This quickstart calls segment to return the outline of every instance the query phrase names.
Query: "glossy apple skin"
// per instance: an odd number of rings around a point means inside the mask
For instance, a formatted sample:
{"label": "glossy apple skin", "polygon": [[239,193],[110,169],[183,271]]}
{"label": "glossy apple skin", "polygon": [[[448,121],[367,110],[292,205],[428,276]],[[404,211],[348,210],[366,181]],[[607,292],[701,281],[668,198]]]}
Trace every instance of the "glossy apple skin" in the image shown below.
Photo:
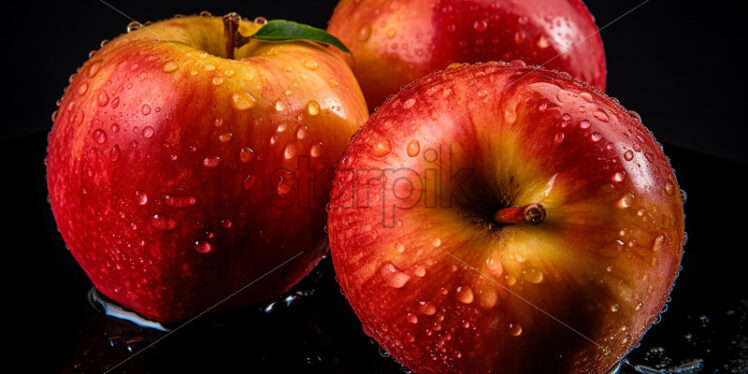
{"label": "glossy apple skin", "polygon": [[[98,289],[113,300],[149,318],[167,322],[179,322],[195,316],[242,287],[255,283],[211,312],[240,308],[280,294],[304,277],[326,252],[325,213],[328,186],[319,185],[315,195],[305,194],[301,181],[315,173],[332,175],[329,169],[337,162],[351,136],[366,120],[369,114],[354,76],[341,57],[308,43],[271,44],[254,41],[236,51],[236,59],[223,59],[223,26],[219,17],[187,17],[160,22],[114,39],[81,67],[65,93],[49,137],[47,179],[53,212],[66,245]],[[246,36],[261,26],[244,20],[239,29]]]}
{"label": "glossy apple skin", "polygon": [[[684,239],[684,218],[680,191],[667,157],[636,115],[592,87],[564,75],[515,64],[490,63],[448,69],[410,84],[381,107],[354,138],[342,158],[333,185],[328,224],[332,258],[341,287],[368,334],[415,373],[459,372],[542,373],[604,373],[637,344],[664,306],[678,273]],[[498,209],[542,203],[548,215],[540,225],[497,225],[491,218]]]}
{"label": "glossy apple skin", "polygon": [[581,0],[535,0],[521,1],[499,0],[494,1],[476,0],[343,0],[338,5],[329,23],[328,31],[342,40],[355,56],[352,66],[371,108],[380,105],[388,95],[394,94],[404,85],[433,71],[443,69],[452,63],[467,63],[496,60],[509,61],[519,59],[529,64],[543,65],[548,68],[566,72],[603,90],[606,82],[606,65],[603,45],[593,18]]}

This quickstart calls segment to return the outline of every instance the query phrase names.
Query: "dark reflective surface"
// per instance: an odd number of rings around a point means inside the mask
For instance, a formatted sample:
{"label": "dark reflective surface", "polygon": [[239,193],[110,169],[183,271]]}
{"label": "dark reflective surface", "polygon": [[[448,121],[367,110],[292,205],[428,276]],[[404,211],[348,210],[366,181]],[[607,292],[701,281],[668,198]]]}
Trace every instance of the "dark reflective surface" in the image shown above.
{"label": "dark reflective surface", "polygon": [[[48,206],[43,163],[46,141],[42,134],[0,144],[6,175],[2,192],[7,221],[4,225],[4,271],[8,292],[4,310],[13,348],[13,357],[38,371],[76,373],[103,372],[128,359],[113,372],[254,372],[258,371],[315,372],[397,373],[406,371],[367,337],[336,283],[330,258],[325,259],[313,273],[287,294],[271,303],[228,316],[200,319],[174,332],[140,354],[133,354],[162,338],[165,333],[106,316],[94,309],[87,300],[90,283],[65,248]],[[638,348],[629,355],[622,373],[748,373],[748,330],[748,295],[745,278],[748,247],[744,239],[746,232],[742,179],[748,172],[748,167],[674,147],[666,147],[682,187],[688,192],[686,227],[689,235],[682,271],[661,322],[653,326]]]}

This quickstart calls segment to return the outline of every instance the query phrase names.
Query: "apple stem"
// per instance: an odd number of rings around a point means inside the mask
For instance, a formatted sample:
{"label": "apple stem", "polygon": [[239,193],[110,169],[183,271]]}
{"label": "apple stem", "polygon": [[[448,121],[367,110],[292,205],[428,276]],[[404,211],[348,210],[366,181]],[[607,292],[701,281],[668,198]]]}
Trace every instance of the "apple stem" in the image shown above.
{"label": "apple stem", "polygon": [[222,18],[224,26],[224,35],[226,39],[225,50],[226,58],[233,59],[235,49],[240,47],[249,42],[250,38],[242,35],[238,32],[241,16],[234,11],[223,16]]}
{"label": "apple stem", "polygon": [[534,203],[523,206],[503,208],[497,211],[493,216],[495,221],[500,224],[523,224],[538,225],[544,221],[546,216],[546,210],[541,204]]}

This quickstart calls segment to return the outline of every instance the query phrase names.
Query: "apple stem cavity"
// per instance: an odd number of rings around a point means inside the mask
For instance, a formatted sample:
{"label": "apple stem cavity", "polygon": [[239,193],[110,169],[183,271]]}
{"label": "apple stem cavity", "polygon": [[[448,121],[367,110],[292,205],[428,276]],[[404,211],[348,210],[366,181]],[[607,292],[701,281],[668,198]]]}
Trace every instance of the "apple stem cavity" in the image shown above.
{"label": "apple stem cavity", "polygon": [[226,40],[225,49],[226,58],[233,59],[235,49],[240,47],[249,42],[250,38],[244,36],[239,33],[239,25],[242,17],[234,11],[223,16],[222,18],[224,26],[224,35]]}
{"label": "apple stem cavity", "polygon": [[544,221],[546,216],[546,211],[542,204],[533,203],[519,207],[509,207],[498,210],[493,217],[496,223],[503,224],[521,224],[538,225]]}

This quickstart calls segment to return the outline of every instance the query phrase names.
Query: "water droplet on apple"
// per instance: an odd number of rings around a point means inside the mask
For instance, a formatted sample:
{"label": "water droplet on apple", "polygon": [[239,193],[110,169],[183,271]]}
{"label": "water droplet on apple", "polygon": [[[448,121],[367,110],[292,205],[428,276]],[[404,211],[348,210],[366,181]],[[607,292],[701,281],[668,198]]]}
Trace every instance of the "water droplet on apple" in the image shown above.
{"label": "water droplet on apple", "polygon": [[554,137],[554,144],[558,145],[562,143],[564,141],[565,135],[564,133],[560,132],[558,133],[556,133]]}
{"label": "water droplet on apple", "polygon": [[442,243],[440,238],[435,238],[432,242],[432,246],[435,247],[439,247],[443,244]]}
{"label": "water droplet on apple", "polygon": [[436,312],[436,308],[431,302],[427,301],[419,301],[418,304],[417,308],[419,312],[425,315],[430,316],[434,315]]}
{"label": "water droplet on apple", "polygon": [[214,77],[212,80],[212,84],[216,86],[220,86],[224,81],[225,80],[221,77]]}
{"label": "water droplet on apple", "polygon": [[602,109],[598,109],[593,112],[593,116],[599,120],[603,122],[607,122],[609,121],[609,117],[607,113]]}
{"label": "water droplet on apple", "polygon": [[465,304],[471,304],[474,300],[474,294],[472,288],[468,286],[458,286],[455,294],[458,301]]}
{"label": "water droplet on apple", "polygon": [[148,126],[147,126],[143,129],[142,134],[145,138],[151,138],[154,134],[154,130],[152,127]]}
{"label": "water droplet on apple", "polygon": [[105,90],[101,89],[98,94],[97,97],[97,104],[102,107],[107,105],[109,101],[109,97]]}
{"label": "water droplet on apple", "polygon": [[168,61],[162,68],[162,70],[165,72],[171,72],[175,71],[178,67],[177,63],[176,63],[172,61]]}
{"label": "water droplet on apple", "polygon": [[418,323],[418,319],[417,316],[411,313],[408,313],[406,318],[408,322],[412,324],[416,324]]}
{"label": "water droplet on apple", "polygon": [[544,36],[539,36],[541,37],[537,40],[536,44],[538,47],[539,48],[544,49],[548,47],[549,46],[549,42],[547,40]]}
{"label": "water droplet on apple", "polygon": [[473,29],[476,31],[481,32],[485,31],[488,27],[488,22],[484,19],[478,19],[473,22]]}
{"label": "water droplet on apple", "polygon": [[579,127],[582,129],[586,129],[590,127],[590,122],[586,120],[582,120],[581,122],[580,120]]}
{"label": "water droplet on apple", "polygon": [[144,191],[138,190],[135,191],[136,204],[143,206],[147,204],[148,202],[148,198],[147,194]]}
{"label": "water droplet on apple", "polygon": [[165,198],[166,205],[179,208],[191,206],[195,204],[197,200],[193,196],[187,195],[166,195]]}
{"label": "water droplet on apple", "polygon": [[624,159],[627,161],[631,161],[634,157],[633,151],[629,150],[624,153]]}
{"label": "water droplet on apple", "polygon": [[247,92],[238,92],[233,94],[232,94],[231,98],[234,109],[241,111],[249,109],[254,107],[256,102],[255,98],[251,94]]}
{"label": "water droplet on apple", "polygon": [[407,146],[407,152],[408,156],[413,157],[417,156],[419,154],[420,150],[420,145],[419,141],[414,139],[409,142]]}
{"label": "water droplet on apple", "polygon": [[247,174],[249,175],[246,175],[242,182],[242,186],[244,190],[248,190],[251,189],[255,182],[256,177],[252,174]]}
{"label": "water droplet on apple", "polygon": [[612,304],[610,307],[611,312],[618,312],[620,308],[619,305],[620,304]]}
{"label": "water droplet on apple", "polygon": [[167,231],[176,229],[178,225],[177,221],[170,217],[159,213],[152,215],[151,221],[151,225],[158,230]]}
{"label": "water droplet on apple", "polygon": [[201,240],[199,240],[194,242],[194,248],[198,253],[205,254],[212,252],[214,248],[212,244],[211,244],[207,241]]}
{"label": "water droplet on apple", "polygon": [[228,132],[226,133],[220,134],[218,137],[219,141],[223,143],[226,143],[230,141],[232,137],[232,133]]}
{"label": "water droplet on apple", "polygon": [[313,144],[311,148],[310,149],[310,156],[314,158],[318,157],[321,155],[322,147],[322,143],[320,142],[316,142],[318,143]]}
{"label": "water droplet on apple", "polygon": [[315,70],[317,69],[319,65],[318,64],[315,60],[310,59],[306,59],[304,63],[304,67],[310,70]]}
{"label": "water droplet on apple", "polygon": [[510,323],[509,326],[509,334],[516,337],[521,335],[523,331],[522,326],[518,323]]}
{"label": "water droplet on apple", "polygon": [[106,133],[102,130],[98,129],[94,131],[93,136],[94,139],[97,143],[102,144],[106,142],[107,141],[107,137]]}
{"label": "water droplet on apple", "polygon": [[136,21],[132,21],[127,25],[126,30],[128,33],[139,29],[143,27],[144,26],[140,23]]}
{"label": "water droplet on apple", "polygon": [[666,239],[664,235],[660,234],[654,240],[652,247],[652,251],[655,252],[659,251],[662,247]]}
{"label": "water droplet on apple", "polygon": [[538,284],[542,282],[544,278],[543,273],[539,270],[535,268],[531,268],[522,271],[523,277],[525,280],[529,282],[534,284]]}
{"label": "water droplet on apple", "polygon": [[227,219],[222,219],[220,222],[222,227],[226,228],[227,229],[231,228],[233,226],[233,222],[231,220]]}
{"label": "water droplet on apple", "polygon": [[317,116],[320,112],[320,104],[315,101],[309,101],[307,104],[307,113],[311,116]]}
{"label": "water droplet on apple", "polygon": [[590,137],[590,140],[593,142],[597,142],[601,140],[602,139],[602,135],[598,132],[593,132]]}
{"label": "water droplet on apple", "polygon": [[633,205],[634,197],[632,194],[628,193],[619,199],[618,204],[617,202],[618,207],[623,209],[631,207]]}
{"label": "water droplet on apple", "polygon": [[625,175],[623,171],[617,171],[617,172],[613,174],[612,178],[611,178],[613,182],[619,183],[623,181],[625,177]]}
{"label": "water droplet on apple", "polygon": [[239,156],[240,162],[245,163],[252,161],[255,157],[255,155],[253,149],[249,147],[242,147],[239,152]]}
{"label": "water droplet on apple", "polygon": [[296,154],[296,147],[293,143],[289,143],[285,148],[284,153],[284,157],[285,159],[289,159],[293,158]]}
{"label": "water droplet on apple", "polygon": [[674,192],[674,186],[672,183],[668,182],[665,185],[665,190],[668,195],[672,195]]}
{"label": "water droplet on apple", "polygon": [[203,164],[205,167],[212,168],[218,166],[221,162],[221,158],[218,156],[211,156],[203,159]]}
{"label": "water droplet on apple", "polygon": [[254,23],[256,23],[260,25],[264,25],[267,24],[268,20],[264,17],[260,16],[261,17],[257,17],[254,19]]}
{"label": "water droplet on apple", "polygon": [[78,91],[79,94],[82,95],[86,93],[88,88],[88,84],[85,82],[79,86]]}
{"label": "water droplet on apple", "polygon": [[401,243],[397,243],[395,246],[395,250],[396,249],[398,253],[403,253],[405,250],[405,245]]}
{"label": "water droplet on apple", "polygon": [[366,41],[370,38],[372,30],[371,24],[367,23],[363,25],[362,25],[358,32],[358,40],[362,42]]}
{"label": "water droplet on apple", "polygon": [[143,115],[147,115],[151,113],[151,107],[147,104],[143,104],[141,108],[141,112]]}
{"label": "water droplet on apple", "polygon": [[297,129],[296,137],[300,140],[304,139],[306,136],[307,131],[305,126],[301,126]]}
{"label": "water droplet on apple", "polygon": [[409,109],[412,107],[413,107],[416,102],[416,100],[412,98],[408,99],[403,103],[403,109]]}
{"label": "water droplet on apple", "polygon": [[284,110],[285,110],[285,104],[280,100],[276,100],[275,104],[274,106],[276,111],[280,112]]}
{"label": "water droplet on apple", "polygon": [[118,145],[114,145],[110,150],[110,159],[112,162],[116,162],[119,158],[120,152]]}
{"label": "water droplet on apple", "polygon": [[381,268],[380,273],[384,280],[387,285],[393,288],[402,288],[409,281],[411,277],[405,273],[399,270],[395,265],[390,262],[386,262]]}
{"label": "water droplet on apple", "polygon": [[593,99],[592,95],[588,92],[581,92],[579,96],[583,98],[586,101],[590,103],[593,102]]}
{"label": "water droplet on apple", "polygon": [[389,140],[385,139],[381,139],[374,144],[373,148],[373,152],[375,156],[381,157],[387,155],[391,150],[391,146]]}
{"label": "water droplet on apple", "polygon": [[511,109],[506,109],[504,113],[504,118],[506,123],[510,125],[515,123],[517,119],[517,115],[515,111]]}
{"label": "water droplet on apple", "polygon": [[524,32],[520,31],[517,31],[514,35],[514,41],[516,44],[520,44],[524,42],[526,40],[526,36]]}

